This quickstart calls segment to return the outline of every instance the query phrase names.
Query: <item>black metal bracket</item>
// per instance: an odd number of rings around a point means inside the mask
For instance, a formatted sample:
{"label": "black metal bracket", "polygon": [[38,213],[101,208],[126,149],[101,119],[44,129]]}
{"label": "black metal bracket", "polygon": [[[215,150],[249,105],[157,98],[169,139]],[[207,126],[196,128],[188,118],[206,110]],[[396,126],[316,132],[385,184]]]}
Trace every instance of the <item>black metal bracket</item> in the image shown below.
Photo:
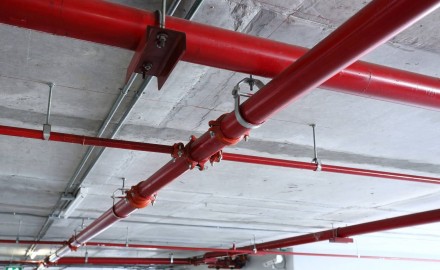
{"label": "black metal bracket", "polygon": [[158,80],[158,88],[160,90],[176,65],[183,55],[186,50],[186,33],[175,31],[164,28],[152,26],[148,26],[145,37],[141,41],[129,66],[127,72],[127,82],[133,72],[142,74],[144,79],[147,76],[156,76]]}

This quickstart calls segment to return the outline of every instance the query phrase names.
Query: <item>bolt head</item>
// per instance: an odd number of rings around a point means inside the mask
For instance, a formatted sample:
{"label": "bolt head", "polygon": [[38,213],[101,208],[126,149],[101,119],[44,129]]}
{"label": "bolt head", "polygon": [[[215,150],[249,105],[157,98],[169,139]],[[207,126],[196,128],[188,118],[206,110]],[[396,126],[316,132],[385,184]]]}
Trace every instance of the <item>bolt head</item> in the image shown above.
{"label": "bolt head", "polygon": [[164,48],[166,44],[167,38],[168,40],[168,35],[165,33],[159,33],[156,37],[156,46],[159,48]]}
{"label": "bolt head", "polygon": [[144,63],[142,66],[142,67],[144,71],[148,71],[152,69],[153,65],[154,64],[147,62],[149,63]]}
{"label": "bolt head", "polygon": [[245,141],[247,142],[249,139],[249,135],[245,135],[244,138]]}

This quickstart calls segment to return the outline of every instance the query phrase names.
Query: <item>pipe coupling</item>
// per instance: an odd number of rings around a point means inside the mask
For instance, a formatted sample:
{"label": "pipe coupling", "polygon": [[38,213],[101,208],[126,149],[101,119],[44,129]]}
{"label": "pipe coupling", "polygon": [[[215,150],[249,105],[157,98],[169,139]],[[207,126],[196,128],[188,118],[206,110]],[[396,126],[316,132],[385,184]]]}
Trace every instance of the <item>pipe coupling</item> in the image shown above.
{"label": "pipe coupling", "polygon": [[144,208],[154,201],[154,195],[146,197],[145,197],[140,194],[139,188],[138,186],[134,186],[129,190],[127,192],[126,198],[132,207],[133,206],[135,208]]}

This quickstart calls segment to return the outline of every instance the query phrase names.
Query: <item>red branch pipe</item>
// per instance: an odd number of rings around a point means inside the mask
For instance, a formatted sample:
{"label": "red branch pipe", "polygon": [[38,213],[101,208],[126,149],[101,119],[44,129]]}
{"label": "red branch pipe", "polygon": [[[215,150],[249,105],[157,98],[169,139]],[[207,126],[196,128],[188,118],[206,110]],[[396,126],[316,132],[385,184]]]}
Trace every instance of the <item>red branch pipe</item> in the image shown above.
{"label": "red branch pipe", "polygon": [[[240,106],[240,110],[244,120],[252,124],[260,124],[287,105],[313,89],[368,52],[435,8],[440,5],[440,1],[428,0],[420,0],[416,3],[412,0],[375,0],[369,4],[283,72]],[[154,193],[187,171],[198,165],[203,170],[204,163],[215,158],[224,147],[238,142],[250,130],[239,123],[233,111],[210,123],[210,130],[197,139],[193,137],[185,147],[184,152],[174,160],[169,162],[146,180],[139,183],[127,192],[127,199],[122,199],[77,235],[73,237],[62,247],[46,259],[47,263],[56,261],[111,226],[121,218],[125,218],[131,213],[147,205]]]}
{"label": "red branch pipe", "polygon": [[378,232],[395,229],[432,223],[436,222],[440,222],[440,209],[439,209],[413,214],[369,222],[345,227],[337,228],[319,232],[278,240],[257,244],[255,246],[248,246],[239,249],[251,249],[255,248],[258,250],[264,250],[280,248],[293,246],[322,241],[333,239],[339,237],[343,238],[358,235]]}
{"label": "red branch pipe", "polygon": [[100,257],[91,257],[87,258],[87,263],[84,257],[66,257],[60,259],[57,263],[52,265],[192,265],[193,263],[187,259],[175,258],[171,264],[171,258],[122,258]]}
{"label": "red branch pipe", "polygon": [[[83,136],[70,134],[53,132],[49,140],[53,141],[80,144],[131,150],[152,152],[161,153],[172,154],[173,150],[172,146],[139,142],[126,141],[92,137]],[[396,173],[383,171],[372,170],[368,170],[357,168],[321,164],[321,170],[326,172],[366,176],[380,178],[426,183],[435,184],[440,184],[440,178]],[[317,164],[313,163],[255,156],[230,153],[223,153],[223,160],[227,161],[240,162],[252,164],[264,165],[299,169],[315,171],[318,169]],[[42,131],[29,129],[5,126],[0,125],[0,135],[20,137],[36,139],[43,139]]]}
{"label": "red branch pipe", "polygon": [[[147,26],[156,24],[154,13],[98,0],[79,1],[75,0],[1,0],[0,5],[0,23],[4,23],[64,36],[105,44],[131,50],[135,50],[145,32]],[[166,18],[167,28],[187,33],[187,50],[183,58],[184,61],[234,71],[268,77],[275,77],[308,51],[304,48],[201,24],[172,17]],[[431,108],[440,109],[440,79],[364,62],[358,61],[335,75],[321,86],[323,88],[362,96]],[[369,39],[367,34],[362,40]]]}
{"label": "red branch pipe", "polygon": [[[410,261],[414,262],[435,263],[440,263],[440,259],[430,258],[403,257],[378,256],[370,255],[357,255],[343,254],[321,253],[293,252],[283,252],[269,251],[263,252],[259,251],[255,256],[264,255],[285,255],[315,257],[323,257],[353,259],[392,260],[390,261]],[[23,265],[38,265],[41,263],[38,261],[0,261],[0,265],[14,265],[18,264]],[[115,265],[123,265],[124,258],[120,258],[120,262]],[[87,265],[82,257],[83,265]],[[59,260],[56,265],[60,266],[61,264]],[[76,265],[82,265],[80,263],[73,263]],[[93,263],[98,266],[101,263]],[[68,259],[67,257],[62,259],[63,260]],[[119,258],[111,258],[115,260]]]}
{"label": "red branch pipe", "polygon": [[[127,141],[93,137],[76,135],[56,132],[51,132],[48,140],[52,141],[70,143],[93,146],[104,147],[108,147],[122,149],[141,151],[145,151],[159,153],[170,153],[174,150],[172,146],[163,145],[148,143]],[[43,132],[39,130],[27,129],[0,125],[0,135],[20,137],[44,140]]]}
{"label": "red branch pipe", "polygon": [[[245,254],[258,256],[273,255],[284,255],[307,256],[329,257],[344,258],[369,259],[399,260],[408,261],[433,262],[440,262],[440,259],[422,258],[398,257],[393,257],[358,255],[337,254],[315,253],[296,252],[286,251],[264,251],[258,250],[256,254],[252,250],[238,249],[233,250],[231,249],[212,248],[204,247],[169,246],[156,245],[136,244],[115,243],[102,242],[87,242],[88,247],[116,248],[131,249],[147,249],[145,250],[155,249],[173,251],[191,251],[198,252],[202,251],[209,252],[221,252],[230,256],[237,254]],[[36,241],[20,240],[17,244],[17,240],[10,240],[0,239],[0,244],[11,244],[15,245],[20,244],[25,245],[29,245],[33,244],[38,245],[57,245],[61,246],[65,242],[57,241]],[[15,264],[24,263],[22,264],[33,263],[38,264],[38,261],[14,261],[12,262],[8,261],[4,263],[0,260],[0,264]],[[56,264],[61,265],[60,260]]]}
{"label": "red branch pipe", "polygon": [[[321,171],[326,172],[355,175],[389,179],[434,184],[440,184],[440,178],[421,176],[373,170],[368,170],[364,169],[347,167],[323,164],[321,164]],[[246,163],[264,165],[307,170],[315,171],[318,170],[318,164],[306,162],[271,158],[239,154],[223,153],[223,160]]]}

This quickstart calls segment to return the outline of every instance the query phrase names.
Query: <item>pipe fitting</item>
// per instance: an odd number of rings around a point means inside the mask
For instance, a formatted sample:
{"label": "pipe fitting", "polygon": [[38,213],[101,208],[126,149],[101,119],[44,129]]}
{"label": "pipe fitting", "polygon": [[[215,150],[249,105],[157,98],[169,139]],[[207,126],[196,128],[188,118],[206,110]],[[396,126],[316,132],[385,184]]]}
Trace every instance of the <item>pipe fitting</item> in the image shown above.
{"label": "pipe fitting", "polygon": [[234,145],[241,141],[244,137],[249,137],[249,132],[247,132],[243,135],[237,138],[229,138],[224,135],[220,127],[221,122],[227,114],[222,114],[217,120],[213,120],[209,122],[209,127],[210,125],[209,131],[210,135],[226,146],[229,146]]}
{"label": "pipe fitting", "polygon": [[138,186],[133,186],[131,189],[126,192],[126,198],[132,207],[137,208],[144,208],[154,201],[155,200],[154,195],[154,194],[151,196],[145,197],[140,194]]}
{"label": "pipe fitting", "polygon": [[205,171],[209,168],[205,165],[207,164],[208,160],[211,165],[211,166],[216,162],[220,162],[222,159],[222,152],[221,150],[211,156],[210,157],[200,161],[197,161],[192,158],[190,153],[191,147],[193,142],[197,140],[197,139],[198,138],[193,135],[191,135],[190,140],[186,146],[184,148],[184,157],[185,155],[190,170],[197,168],[201,171]]}

